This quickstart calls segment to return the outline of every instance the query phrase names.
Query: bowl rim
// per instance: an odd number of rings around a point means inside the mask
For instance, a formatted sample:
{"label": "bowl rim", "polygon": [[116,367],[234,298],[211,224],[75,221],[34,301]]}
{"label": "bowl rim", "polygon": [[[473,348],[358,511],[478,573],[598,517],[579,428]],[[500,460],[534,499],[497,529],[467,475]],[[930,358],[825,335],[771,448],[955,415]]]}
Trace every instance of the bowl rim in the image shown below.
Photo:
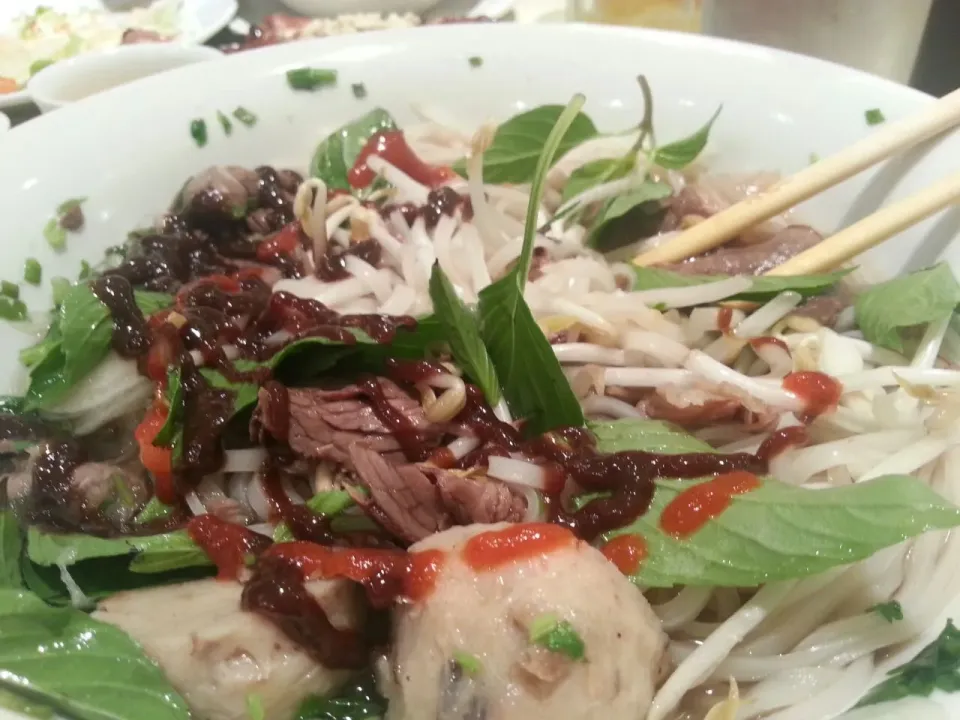
{"label": "bowl rim", "polygon": [[[364,43],[402,44],[406,41],[424,42],[425,34],[444,33],[474,40],[479,35],[491,38],[487,42],[513,42],[512,47],[523,47],[523,37],[540,36],[568,44],[583,36],[618,37],[671,45],[680,48],[705,48],[713,52],[749,58],[762,63],[787,62],[796,68],[814,73],[833,72],[875,87],[880,91],[929,102],[936,98],[924,92],[856,68],[786,50],[700,34],[624,26],[614,26],[584,23],[554,23],[532,24],[502,23],[449,23],[444,24],[371,31],[362,33],[307,39],[227,54],[206,46],[190,46],[188,52],[202,48],[221,54],[218,66],[241,72],[245,66],[262,70],[266,63],[279,68],[301,62],[311,54],[324,55]],[[105,111],[116,103],[134,101],[145,87],[158,89],[166,83],[191,82],[189,74],[198,72],[196,67],[185,66],[106,90],[84,100],[84,108],[99,107]],[[23,135],[46,132],[47,124],[55,121],[40,116],[16,128]],[[67,63],[101,57],[107,53],[93,53],[69,59]],[[116,52],[149,46],[144,44],[111,49]],[[181,48],[180,42],[149,45]],[[61,107],[61,113],[77,103],[69,102]],[[53,65],[36,74],[36,78],[53,69]]]}

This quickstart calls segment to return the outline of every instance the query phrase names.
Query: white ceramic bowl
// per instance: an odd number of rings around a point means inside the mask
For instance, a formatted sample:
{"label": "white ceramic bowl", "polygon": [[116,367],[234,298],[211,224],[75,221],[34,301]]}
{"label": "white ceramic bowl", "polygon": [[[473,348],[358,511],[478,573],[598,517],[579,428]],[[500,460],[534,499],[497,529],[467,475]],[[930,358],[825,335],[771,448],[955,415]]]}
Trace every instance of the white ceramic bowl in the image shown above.
{"label": "white ceramic bowl", "polygon": [[82,55],[48,66],[32,77],[27,86],[28,93],[44,113],[115,87],[173,69],[223,57],[219,50],[205,46],[174,43],[147,43],[119,47],[101,52]]}
{"label": "white ceramic bowl", "polygon": [[333,17],[344,14],[371,13],[410,13],[421,14],[438,4],[439,0],[281,0],[285,6],[296,12],[309,17]]}
{"label": "white ceramic bowl", "polygon": [[[76,277],[81,259],[97,261],[105,248],[123,241],[130,230],[152,221],[167,205],[188,176],[213,164],[306,166],[317,142],[333,129],[379,104],[391,111],[402,125],[416,119],[410,105],[417,103],[465,129],[544,103],[565,103],[576,91],[587,94],[586,110],[603,130],[620,130],[637,124],[643,111],[635,75],[646,73],[654,92],[658,133],[670,139],[688,135],[723,104],[704,159],[716,170],[765,169],[791,173],[808,165],[812,153],[826,156],[870,133],[863,111],[877,107],[892,121],[930,105],[932,98],[881,79],[805,57],[697,36],[577,25],[457,25],[302,42],[234,55],[220,62],[176,70],[102,94],[27,123],[0,138],[0,196],[12,209],[0,214],[0,237],[17,239],[0,245],[0,274],[17,280],[26,257],[39,258],[47,278],[57,275]],[[954,134],[849,180],[798,209],[798,216],[829,232],[954,172],[960,152],[960,135]],[[941,257],[960,268],[960,213],[951,211],[918,225],[863,259],[880,277],[927,265]],[[66,254],[55,253],[44,240],[43,228],[60,202],[86,196],[84,233],[70,238]],[[283,72],[302,65],[339,69],[340,85],[313,93],[291,91]],[[0,378],[16,378],[16,349],[30,341],[0,322]],[[219,131],[215,114],[243,105],[260,118],[254,127],[235,127],[229,136]],[[21,297],[38,312],[49,307],[49,289],[28,288]],[[188,131],[192,120],[204,118],[210,129],[208,144],[198,149]],[[956,696],[948,696],[949,715],[926,709],[914,717],[960,717]],[[350,84],[365,83],[366,99],[354,98]],[[482,67],[472,67],[467,58],[482,56]]]}
{"label": "white ceramic bowl", "polygon": [[0,133],[6,132],[11,126],[11,122],[8,116],[0,112]]}

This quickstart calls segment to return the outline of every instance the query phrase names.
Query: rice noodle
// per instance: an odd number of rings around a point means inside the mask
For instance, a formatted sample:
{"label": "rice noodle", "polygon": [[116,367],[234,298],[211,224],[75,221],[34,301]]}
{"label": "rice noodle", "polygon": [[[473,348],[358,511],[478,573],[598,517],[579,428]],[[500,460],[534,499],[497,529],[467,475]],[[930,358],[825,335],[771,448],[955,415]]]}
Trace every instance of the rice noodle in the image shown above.
{"label": "rice noodle", "polygon": [[528,487],[543,491],[547,486],[547,471],[538,464],[524,460],[497,456],[491,456],[488,461],[488,475],[512,485]]}

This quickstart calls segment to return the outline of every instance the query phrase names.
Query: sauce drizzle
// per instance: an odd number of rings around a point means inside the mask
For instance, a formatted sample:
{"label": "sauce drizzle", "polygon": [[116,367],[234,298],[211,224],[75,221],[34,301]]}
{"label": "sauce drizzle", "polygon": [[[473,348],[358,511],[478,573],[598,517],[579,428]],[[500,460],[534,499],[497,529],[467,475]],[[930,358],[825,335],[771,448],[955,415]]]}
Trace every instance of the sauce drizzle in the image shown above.
{"label": "sauce drizzle", "polygon": [[470,538],[463,548],[463,559],[470,568],[477,571],[494,570],[504,565],[538,556],[546,555],[562,548],[575,546],[578,540],[569,530],[558,525],[546,523],[526,523],[511,525],[503,529],[485,531]]}
{"label": "sauce drizzle", "polygon": [[813,371],[801,371],[788,374],[783,380],[782,385],[783,389],[797,396],[804,404],[803,410],[797,415],[802,422],[808,423],[823,414],[835,409],[842,395],[843,389],[842,384],[835,379],[821,372]]}
{"label": "sauce drizzle", "polygon": [[704,527],[706,523],[722,514],[729,506],[735,496],[744,494],[761,487],[761,482],[753,473],[737,471],[719,475],[712,479],[692,486],[682,491],[664,508],[659,521],[661,529],[666,533],[678,539],[686,539]]}
{"label": "sauce drizzle", "polygon": [[601,549],[602,554],[625,575],[630,576],[635,575],[639,570],[643,561],[647,556],[647,546],[643,537],[635,534],[624,534],[616,537],[603,545]]}

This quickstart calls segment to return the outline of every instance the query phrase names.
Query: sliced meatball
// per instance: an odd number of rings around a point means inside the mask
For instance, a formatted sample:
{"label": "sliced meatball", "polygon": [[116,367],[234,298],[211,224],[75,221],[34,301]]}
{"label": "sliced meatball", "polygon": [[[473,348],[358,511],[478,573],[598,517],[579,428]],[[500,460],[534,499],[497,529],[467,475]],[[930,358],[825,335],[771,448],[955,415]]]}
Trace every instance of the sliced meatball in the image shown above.
{"label": "sliced meatball", "polygon": [[[432,536],[411,547],[411,552],[433,549],[447,551],[434,591],[422,602],[398,607],[394,612],[394,637],[390,653],[379,669],[380,689],[389,701],[387,720],[635,720],[649,709],[665,646],[665,635],[643,594],[594,548],[570,535],[558,546],[484,570],[469,562],[472,538],[492,539],[523,526],[504,524],[456,527]],[[562,622],[568,636],[582,643],[583,656],[547,647],[537,633],[552,622]]]}
{"label": "sliced meatball", "polygon": [[[123,630],[142,645],[147,655],[157,662],[173,686],[186,698],[194,716],[206,720],[248,720],[247,697],[254,693],[262,700],[265,718],[289,719],[306,695],[333,693],[351,677],[349,671],[331,670],[319,664],[266,619],[240,609],[241,584],[206,580],[170,586],[120,593],[102,601],[94,616]],[[330,622],[339,628],[362,626],[362,605],[358,587],[345,581],[315,581],[306,586],[326,612]]]}

